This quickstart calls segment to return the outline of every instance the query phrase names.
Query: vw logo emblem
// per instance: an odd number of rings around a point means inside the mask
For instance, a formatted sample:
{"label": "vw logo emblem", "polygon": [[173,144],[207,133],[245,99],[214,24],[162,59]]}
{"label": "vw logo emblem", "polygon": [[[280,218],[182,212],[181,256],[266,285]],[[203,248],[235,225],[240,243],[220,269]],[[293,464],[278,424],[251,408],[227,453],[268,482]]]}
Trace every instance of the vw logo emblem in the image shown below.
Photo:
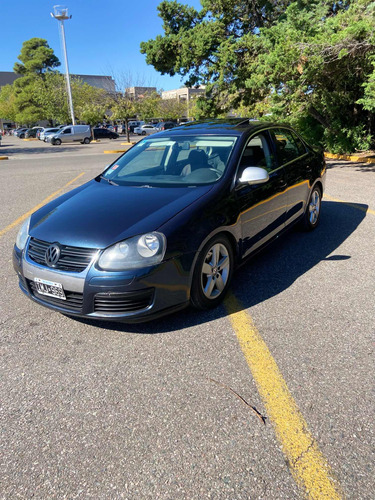
{"label": "vw logo emblem", "polygon": [[60,257],[61,251],[59,244],[53,243],[47,249],[45,253],[45,261],[49,267],[55,267]]}

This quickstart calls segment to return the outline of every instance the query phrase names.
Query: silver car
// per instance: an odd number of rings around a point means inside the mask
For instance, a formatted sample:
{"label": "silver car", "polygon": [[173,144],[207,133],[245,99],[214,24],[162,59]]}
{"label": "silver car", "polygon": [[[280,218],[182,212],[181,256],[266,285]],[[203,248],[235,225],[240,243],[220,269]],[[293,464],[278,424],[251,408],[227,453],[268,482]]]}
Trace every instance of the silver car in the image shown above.
{"label": "silver car", "polygon": [[39,139],[45,142],[47,142],[47,138],[46,136],[53,133],[57,132],[61,129],[56,127],[54,128],[45,128],[42,130],[41,131],[39,135]]}
{"label": "silver car", "polygon": [[59,145],[63,143],[72,142],[79,142],[82,144],[89,144],[92,139],[91,133],[91,129],[89,125],[70,125],[64,127],[56,133],[51,134],[47,136],[47,141],[54,145]]}
{"label": "silver car", "polygon": [[134,133],[138,135],[148,135],[156,133],[158,130],[153,125],[149,124],[145,124],[143,125],[134,129]]}

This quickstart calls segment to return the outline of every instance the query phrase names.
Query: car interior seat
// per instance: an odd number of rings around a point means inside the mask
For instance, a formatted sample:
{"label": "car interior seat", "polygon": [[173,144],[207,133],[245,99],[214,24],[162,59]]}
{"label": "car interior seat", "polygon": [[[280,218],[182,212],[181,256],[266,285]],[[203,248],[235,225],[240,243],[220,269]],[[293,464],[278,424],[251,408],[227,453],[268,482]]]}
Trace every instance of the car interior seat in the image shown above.
{"label": "car interior seat", "polygon": [[194,149],[195,150],[190,151],[188,158],[188,164],[190,164],[191,170],[192,171],[202,168],[208,168],[209,166],[207,157],[206,153],[202,150],[198,150]]}

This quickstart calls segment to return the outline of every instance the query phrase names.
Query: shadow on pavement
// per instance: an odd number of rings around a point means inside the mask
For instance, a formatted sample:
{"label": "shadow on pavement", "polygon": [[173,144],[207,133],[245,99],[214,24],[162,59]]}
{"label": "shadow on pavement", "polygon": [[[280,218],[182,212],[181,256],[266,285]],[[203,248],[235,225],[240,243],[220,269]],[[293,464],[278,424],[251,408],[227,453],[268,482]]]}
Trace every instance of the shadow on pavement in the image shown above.
{"label": "shadow on pavement", "polygon": [[[41,145],[36,146],[22,147],[22,149],[16,145],[7,145],[2,146],[0,150],[1,154],[6,154],[10,156],[15,155],[28,155],[50,153],[57,153],[55,154],[77,151],[77,146],[83,147],[80,143],[74,144],[67,146],[54,146],[47,143],[45,146],[43,142]],[[85,147],[89,147],[91,145],[85,145]]]}
{"label": "shadow on pavement", "polygon": [[[315,231],[307,233],[292,230],[273,242],[269,247],[239,268],[233,278],[231,290],[237,299],[241,310],[258,304],[282,292],[291,286],[297,279],[310,270],[322,260],[333,261],[350,259],[351,255],[331,255],[357,228],[366,216],[367,205],[357,205],[360,209],[339,202],[323,201],[322,208],[322,216],[319,226]],[[178,330],[201,324],[227,316],[224,305],[208,311],[198,311],[188,308],[174,314],[149,323],[139,324],[130,324],[80,319],[75,320],[86,324],[111,330],[144,334],[153,334]]]}
{"label": "shadow on pavement", "polygon": [[356,162],[345,160],[326,160],[327,168],[327,169],[340,168],[346,168],[350,167],[356,171],[367,172],[375,172],[375,164],[373,163],[366,163]]}

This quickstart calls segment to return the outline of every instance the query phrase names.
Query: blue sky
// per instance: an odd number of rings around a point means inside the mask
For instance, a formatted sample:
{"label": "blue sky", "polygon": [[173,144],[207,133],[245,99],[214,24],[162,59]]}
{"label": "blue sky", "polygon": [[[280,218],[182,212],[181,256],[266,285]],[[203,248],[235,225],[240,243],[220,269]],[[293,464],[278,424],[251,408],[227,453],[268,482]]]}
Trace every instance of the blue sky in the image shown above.
{"label": "blue sky", "polygon": [[[128,0],[72,0],[65,2],[38,0],[0,0],[0,28],[2,42],[0,49],[0,71],[12,71],[24,41],[34,37],[45,38],[63,64],[63,61],[57,21],[49,15],[55,4],[67,6],[73,17],[65,23],[66,38],[70,72],[77,74],[111,75],[120,79],[132,80],[133,85],[155,86],[159,89],[167,90],[180,87],[184,82],[178,77],[161,76],[153,67],[146,64],[144,55],[140,54],[139,47],[141,41],[146,41],[163,33],[161,20],[157,14],[157,6],[161,0],[144,0],[140,2]],[[179,0],[182,2],[200,9],[200,0]],[[60,71],[65,70],[62,64]]]}

